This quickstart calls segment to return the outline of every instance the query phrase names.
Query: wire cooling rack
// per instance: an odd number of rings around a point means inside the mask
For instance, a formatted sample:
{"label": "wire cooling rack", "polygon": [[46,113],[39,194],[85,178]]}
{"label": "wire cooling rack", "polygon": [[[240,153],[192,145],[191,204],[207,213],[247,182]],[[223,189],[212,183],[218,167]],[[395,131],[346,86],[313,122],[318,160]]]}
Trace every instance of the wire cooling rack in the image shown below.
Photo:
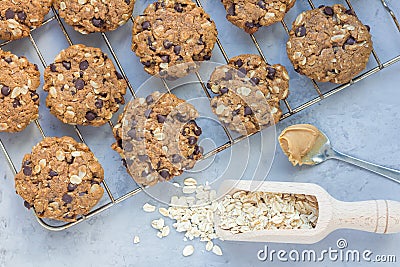
{"label": "wire cooling rack", "polygon": [[[287,100],[283,101],[288,111],[282,115],[281,120],[283,120],[339,92],[353,84],[358,82],[392,65],[400,60],[400,54],[384,62],[381,61],[374,49],[372,53],[376,66],[362,73],[349,82],[335,87],[323,93],[317,83],[313,79],[311,81],[316,94],[315,97],[293,108]],[[106,192],[109,199],[106,203],[95,209],[86,215],[81,217],[75,222],[61,224],[57,224],[52,221],[46,221],[37,217],[38,222],[45,228],[52,231],[59,231],[67,229],[88,219],[139,193],[143,190],[139,187],[133,189],[129,192],[117,198],[112,193],[105,179],[102,184]],[[128,88],[132,96],[136,98],[135,92],[118,57],[107,36],[106,33],[101,33],[102,38],[109,50],[115,62],[123,77],[127,82]],[[229,141],[224,144],[215,148],[204,155],[203,159],[210,157],[249,137],[250,135],[233,138],[225,126],[222,126]],[[56,10],[52,7],[54,15],[44,21],[43,25],[55,20],[57,21],[59,26],[69,45],[73,45],[70,37]],[[8,150],[0,137],[0,147],[13,173],[16,174],[17,170]],[[28,37],[30,42],[37,54],[44,68],[49,64],[45,60],[36,40],[35,40],[31,33]],[[400,25],[394,13],[389,7],[385,0],[380,0],[384,8],[390,15],[396,28],[400,33]],[[267,62],[266,58],[255,36],[250,34],[251,39],[263,60]],[[202,77],[196,72],[197,79],[199,81],[206,96],[211,100],[211,96],[207,89]],[[225,61],[228,62],[229,59],[226,52],[219,39],[217,39],[217,45]],[[81,142],[86,143],[81,131],[78,126],[74,126],[74,129]],[[41,124],[36,119],[35,124],[43,139],[46,136]],[[283,20],[281,23],[286,33],[289,34],[289,28]],[[165,80],[161,80],[167,92],[171,92]],[[315,6],[312,0],[307,0],[310,7],[314,10]],[[349,0],[345,0],[348,7],[354,9]],[[13,41],[8,41],[0,44],[0,48],[10,43]],[[194,0],[198,6],[202,6],[201,0]],[[110,120],[109,124],[112,129],[113,125]],[[134,18],[131,18],[131,24]]]}

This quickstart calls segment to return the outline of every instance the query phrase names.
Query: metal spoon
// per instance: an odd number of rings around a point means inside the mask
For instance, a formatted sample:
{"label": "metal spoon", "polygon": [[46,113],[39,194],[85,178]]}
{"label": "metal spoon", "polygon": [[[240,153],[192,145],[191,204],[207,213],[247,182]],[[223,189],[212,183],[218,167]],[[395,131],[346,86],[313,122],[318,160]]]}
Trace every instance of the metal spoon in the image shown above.
{"label": "metal spoon", "polygon": [[329,159],[335,159],[350,163],[357,166],[381,175],[395,182],[400,183],[400,171],[393,169],[385,167],[356,158],[337,151],[332,147],[329,139],[324,133],[320,131],[320,135],[317,140],[315,144],[308,154],[301,158],[304,164],[312,165],[316,165],[321,163]]}

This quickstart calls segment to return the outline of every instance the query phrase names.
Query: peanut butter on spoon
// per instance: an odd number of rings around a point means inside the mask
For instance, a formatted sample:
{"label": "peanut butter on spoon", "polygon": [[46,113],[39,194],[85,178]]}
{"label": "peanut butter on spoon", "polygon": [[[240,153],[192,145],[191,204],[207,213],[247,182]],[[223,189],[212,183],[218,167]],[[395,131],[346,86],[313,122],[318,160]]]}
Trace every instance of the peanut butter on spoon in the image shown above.
{"label": "peanut butter on spoon", "polygon": [[300,165],[305,164],[309,165],[316,164],[310,161],[308,156],[314,149],[317,145],[319,147],[322,140],[325,141],[323,134],[314,126],[309,124],[298,124],[290,126],[283,130],[279,137],[279,143],[284,153],[288,156],[289,160],[294,166],[298,164]]}

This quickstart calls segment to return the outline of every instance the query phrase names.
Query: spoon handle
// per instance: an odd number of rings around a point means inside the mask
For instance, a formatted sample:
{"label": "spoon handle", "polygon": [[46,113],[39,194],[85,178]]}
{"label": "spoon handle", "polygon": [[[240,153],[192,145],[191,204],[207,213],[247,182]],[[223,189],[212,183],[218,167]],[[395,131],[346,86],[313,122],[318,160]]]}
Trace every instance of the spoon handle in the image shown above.
{"label": "spoon handle", "polygon": [[393,169],[385,167],[356,158],[337,151],[333,149],[331,149],[331,153],[329,153],[329,157],[332,158],[347,162],[349,163],[368,170],[381,175],[395,182],[400,183],[400,171],[398,170]]}

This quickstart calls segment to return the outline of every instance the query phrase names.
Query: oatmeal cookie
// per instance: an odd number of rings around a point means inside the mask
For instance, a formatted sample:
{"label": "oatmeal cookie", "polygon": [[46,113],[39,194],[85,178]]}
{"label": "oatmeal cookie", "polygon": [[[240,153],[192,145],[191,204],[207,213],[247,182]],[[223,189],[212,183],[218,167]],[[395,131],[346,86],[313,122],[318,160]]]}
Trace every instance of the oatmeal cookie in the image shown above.
{"label": "oatmeal cookie", "polygon": [[30,30],[39,27],[42,23],[45,16],[49,11],[53,0],[32,0],[28,1],[16,0],[0,0],[0,39],[7,40],[13,40],[28,36],[30,32]]}
{"label": "oatmeal cookie", "polygon": [[132,49],[140,59],[141,62],[144,66],[145,71],[152,75],[160,74],[163,77],[175,78],[184,76],[189,72],[197,68],[196,62],[207,60],[211,59],[211,54],[217,38],[217,32],[215,24],[205,12],[202,8],[196,6],[196,4],[189,0],[159,0],[159,1],[149,5],[145,10],[143,15],[137,17],[134,21],[132,43]]}
{"label": "oatmeal cookie", "polygon": [[274,23],[281,21],[284,17],[287,12],[293,7],[295,0],[221,0],[226,10],[227,14],[226,16],[229,21],[238,27],[244,30],[248,33],[255,33],[260,27],[264,26],[268,26]]}
{"label": "oatmeal cookie", "polygon": [[165,95],[157,91],[144,98],[139,98],[132,101],[127,105],[117,124],[114,129],[114,134],[117,142],[113,144],[112,148],[118,152],[123,159],[128,171],[138,184],[145,185],[153,185],[159,181],[169,180],[181,174],[183,170],[192,168],[197,160],[202,156],[203,150],[197,143],[202,131],[194,120],[199,115],[193,106],[178,98],[174,95],[169,93]]}
{"label": "oatmeal cookie", "polygon": [[289,76],[284,66],[278,64],[272,65],[267,64],[260,56],[256,55],[246,54],[232,58],[227,65],[217,67],[213,72],[207,85],[210,90],[217,95],[212,99],[211,104],[212,109],[219,119],[231,129],[242,134],[251,134],[274,123],[278,122],[282,114],[278,101],[286,99],[289,93]]}
{"label": "oatmeal cookie", "polygon": [[104,172],[102,167],[93,154],[85,144],[79,143],[69,137],[47,137],[32,148],[31,154],[24,155],[21,171],[15,177],[15,185],[16,191],[25,201],[25,206],[29,208],[33,208],[38,217],[70,222],[76,221],[78,216],[87,214],[98,202],[101,198],[104,191],[100,184],[103,180],[104,176]]}
{"label": "oatmeal cookie", "polygon": [[89,47],[79,44],[70,47],[64,50],[56,57],[55,62],[46,68],[45,73],[45,83],[43,89],[49,93],[46,100],[46,105],[50,108],[50,112],[63,122],[71,124],[99,126],[104,124],[110,120],[112,116],[119,108],[120,104],[124,104],[124,96],[126,92],[126,82],[123,78],[116,70],[111,60],[99,48]]}
{"label": "oatmeal cookie", "polygon": [[58,0],[54,0],[54,7],[58,10],[60,17],[64,18],[67,24],[71,25],[77,31],[83,34],[86,34],[96,32],[102,32],[111,31],[126,23],[131,16],[134,8],[135,0]]}
{"label": "oatmeal cookie", "polygon": [[320,82],[331,82],[339,84],[348,82],[366,67],[368,61],[373,48],[368,26],[366,26],[358,19],[353,10],[347,9],[341,5],[336,5],[332,6],[322,6],[316,9],[303,12],[296,19],[293,23],[290,33],[290,37],[287,43],[287,53],[296,71]]}
{"label": "oatmeal cookie", "polygon": [[36,90],[40,84],[40,73],[38,70],[38,66],[29,62],[25,57],[19,57],[9,52],[0,49],[0,67],[1,71],[0,78],[0,132],[18,132],[23,130],[31,122],[39,117],[38,111],[39,101],[39,96],[36,91]]}

